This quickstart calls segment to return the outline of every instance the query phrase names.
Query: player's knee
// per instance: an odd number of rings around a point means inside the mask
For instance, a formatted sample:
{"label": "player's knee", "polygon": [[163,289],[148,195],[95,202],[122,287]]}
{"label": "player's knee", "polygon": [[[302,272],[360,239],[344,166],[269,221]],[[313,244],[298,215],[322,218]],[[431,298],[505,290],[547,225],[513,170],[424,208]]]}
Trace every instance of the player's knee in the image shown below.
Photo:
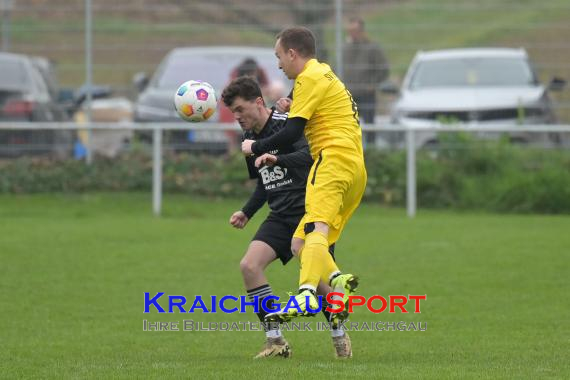
{"label": "player's knee", "polygon": [[323,222],[315,222],[315,231],[319,232],[325,235],[326,236],[328,236],[329,232],[329,227],[327,223]]}
{"label": "player's knee", "polygon": [[329,231],[329,227],[327,223],[323,222],[309,222],[311,223],[306,223],[304,227],[304,231],[306,235],[311,233],[315,231],[319,232],[327,236],[328,236]]}
{"label": "player's knee", "polygon": [[300,252],[300,250],[292,245],[291,247],[291,251],[294,256],[298,257]]}
{"label": "player's knee", "polygon": [[246,257],[244,257],[240,262],[240,270],[243,275],[245,277],[253,275],[258,273],[262,271],[262,268],[260,264],[250,258]]}
{"label": "player's knee", "polygon": [[291,245],[291,252],[292,252],[294,256],[298,256],[304,245],[304,240],[299,238],[292,238]]}

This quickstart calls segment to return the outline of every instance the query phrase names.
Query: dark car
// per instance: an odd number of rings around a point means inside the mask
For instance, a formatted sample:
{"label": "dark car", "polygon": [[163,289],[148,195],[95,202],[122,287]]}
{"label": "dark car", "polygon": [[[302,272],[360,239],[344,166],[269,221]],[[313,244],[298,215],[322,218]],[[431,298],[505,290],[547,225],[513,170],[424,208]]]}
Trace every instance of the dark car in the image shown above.
{"label": "dark car", "polygon": [[[144,74],[137,74],[135,82],[141,94],[135,104],[134,117],[135,121],[142,122],[181,122],[174,108],[173,100],[176,89],[184,82],[190,80],[199,80],[208,82],[214,87],[218,100],[224,87],[240,72],[239,68],[245,63],[254,61],[262,74],[265,82],[261,84],[268,101],[282,96],[286,96],[291,85],[279,68],[273,49],[269,48],[234,46],[235,47],[222,46],[218,47],[199,47],[177,48],[168,53],[149,80]],[[166,136],[170,143],[185,150],[220,151],[227,149],[229,135],[218,131],[207,131],[193,132],[175,131]],[[218,110],[208,122],[233,122],[232,114],[219,103]]]}
{"label": "dark car", "polygon": [[[51,67],[46,59],[42,58],[9,53],[0,53],[0,122],[54,122],[68,120],[68,113],[65,106],[58,102],[58,91]],[[43,130],[0,130],[0,155],[7,156],[40,153],[56,153],[60,155],[67,155],[71,150],[73,137],[71,131]]]}

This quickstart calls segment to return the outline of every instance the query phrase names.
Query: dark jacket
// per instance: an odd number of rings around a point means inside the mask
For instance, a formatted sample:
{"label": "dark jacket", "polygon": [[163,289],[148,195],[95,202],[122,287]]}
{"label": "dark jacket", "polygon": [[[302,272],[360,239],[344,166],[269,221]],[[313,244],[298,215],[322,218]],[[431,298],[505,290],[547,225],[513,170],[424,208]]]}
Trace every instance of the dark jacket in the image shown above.
{"label": "dark jacket", "polygon": [[389,74],[389,65],[386,57],[382,49],[376,44],[367,39],[363,41],[348,42],[343,49],[343,81],[354,97],[360,97],[375,94],[377,88],[379,84],[388,78]]}

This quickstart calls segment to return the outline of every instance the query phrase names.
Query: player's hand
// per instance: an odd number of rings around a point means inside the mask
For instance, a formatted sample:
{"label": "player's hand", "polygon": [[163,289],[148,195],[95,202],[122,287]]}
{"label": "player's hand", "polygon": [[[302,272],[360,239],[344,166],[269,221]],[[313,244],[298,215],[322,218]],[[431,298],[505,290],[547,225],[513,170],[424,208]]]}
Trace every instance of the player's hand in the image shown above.
{"label": "player's hand", "polygon": [[277,157],[275,155],[271,155],[271,154],[266,153],[261,156],[257,157],[255,161],[255,167],[259,168],[263,165],[266,165],[271,167],[275,165],[277,161]]}
{"label": "player's hand", "polygon": [[242,151],[245,155],[249,155],[253,154],[252,150],[251,149],[252,146],[255,141],[256,140],[247,140],[247,139],[242,142],[242,146],[241,147]]}
{"label": "player's hand", "polygon": [[238,229],[241,229],[245,227],[249,220],[248,218],[243,211],[240,210],[233,213],[229,221],[232,226]]}
{"label": "player's hand", "polygon": [[278,112],[283,113],[289,112],[292,101],[290,98],[285,97],[277,100],[275,104],[275,107]]}

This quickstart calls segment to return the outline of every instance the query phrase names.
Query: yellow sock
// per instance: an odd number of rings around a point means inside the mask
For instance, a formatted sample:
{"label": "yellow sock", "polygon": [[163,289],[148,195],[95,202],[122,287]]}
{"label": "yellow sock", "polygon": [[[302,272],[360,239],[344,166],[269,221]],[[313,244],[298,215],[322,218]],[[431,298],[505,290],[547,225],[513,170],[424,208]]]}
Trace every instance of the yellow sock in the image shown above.
{"label": "yellow sock", "polygon": [[300,255],[301,268],[299,286],[311,286],[315,291],[321,279],[325,279],[325,283],[328,283],[328,278],[330,274],[338,270],[338,269],[328,250],[328,240],[324,234],[315,231],[306,235],[305,240],[305,244]]}

